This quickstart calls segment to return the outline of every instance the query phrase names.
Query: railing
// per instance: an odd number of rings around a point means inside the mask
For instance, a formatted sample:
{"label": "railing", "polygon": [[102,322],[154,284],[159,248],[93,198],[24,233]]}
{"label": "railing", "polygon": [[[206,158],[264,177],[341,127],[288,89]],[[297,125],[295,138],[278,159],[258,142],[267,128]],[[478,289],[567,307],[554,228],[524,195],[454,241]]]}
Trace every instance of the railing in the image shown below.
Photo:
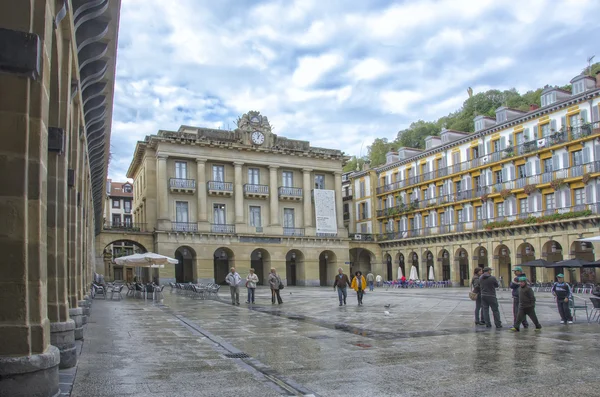
{"label": "railing", "polygon": [[235,225],[225,224],[211,224],[211,232],[215,233],[226,234],[235,234]]}
{"label": "railing", "polygon": [[131,214],[132,210],[131,207],[125,207],[124,209],[124,213],[129,214]]}
{"label": "railing", "polygon": [[170,188],[183,189],[195,189],[196,187],[196,180],[192,179],[170,178],[169,182],[170,186]]}
{"label": "railing", "polygon": [[233,183],[231,182],[210,181],[209,182],[208,180],[207,185],[208,190],[218,191],[233,192]]}
{"label": "railing", "polygon": [[244,184],[244,191],[245,193],[256,194],[268,194],[269,192],[269,187],[270,186],[266,185],[248,184]]}
{"label": "railing", "polygon": [[108,223],[104,223],[103,228],[105,230],[121,231],[144,232],[146,231],[146,223],[134,223],[126,222],[110,223],[106,222]]}
{"label": "railing", "polygon": [[346,211],[343,215],[344,222],[345,221],[350,219],[350,214],[347,212]]}
{"label": "railing", "polygon": [[302,188],[290,187],[279,187],[279,196],[287,196],[298,197],[302,197]]}
{"label": "railing", "polygon": [[328,238],[337,237],[337,233],[331,233],[317,232],[316,235],[317,237],[321,237]]}
{"label": "railing", "polygon": [[198,224],[194,222],[177,222],[173,221],[172,224],[172,231],[181,232],[197,232],[198,230]]}
{"label": "railing", "polygon": [[366,241],[370,242],[375,241],[375,238],[373,234],[365,233],[350,233],[348,237],[352,240],[361,241]]}
{"label": "railing", "polygon": [[305,235],[305,229],[303,228],[299,228],[283,227],[283,235],[286,236],[297,236],[301,237]]}

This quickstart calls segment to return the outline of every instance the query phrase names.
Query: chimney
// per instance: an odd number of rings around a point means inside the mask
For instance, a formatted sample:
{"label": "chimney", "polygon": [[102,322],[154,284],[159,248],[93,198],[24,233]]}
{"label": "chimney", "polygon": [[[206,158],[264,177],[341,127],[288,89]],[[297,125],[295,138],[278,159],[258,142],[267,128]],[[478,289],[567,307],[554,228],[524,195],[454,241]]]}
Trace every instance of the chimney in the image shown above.
{"label": "chimney", "polygon": [[599,88],[600,88],[600,72],[599,70],[596,74],[596,87]]}
{"label": "chimney", "polygon": [[536,104],[530,104],[529,111],[534,111],[540,108],[539,107],[537,104]]}
{"label": "chimney", "polygon": [[366,171],[370,170],[370,162],[371,161],[367,160],[363,163],[363,171]]}

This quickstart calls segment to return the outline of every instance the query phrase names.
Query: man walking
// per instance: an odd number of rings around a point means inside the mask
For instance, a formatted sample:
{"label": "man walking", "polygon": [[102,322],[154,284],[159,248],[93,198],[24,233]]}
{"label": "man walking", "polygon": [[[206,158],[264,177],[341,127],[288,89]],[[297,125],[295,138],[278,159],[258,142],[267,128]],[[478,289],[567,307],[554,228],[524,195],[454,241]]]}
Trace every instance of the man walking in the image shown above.
{"label": "man walking", "polygon": [[569,301],[572,297],[572,291],[570,285],[564,281],[564,274],[557,274],[557,282],[553,285],[552,289],[552,293],[556,298],[559,314],[561,318],[561,324],[573,324],[573,319],[570,310],[569,305]]}
{"label": "man walking", "polygon": [[509,331],[519,332],[520,323],[524,323],[524,319],[526,315],[529,316],[536,327],[536,331],[540,331],[542,327],[539,322],[535,312],[535,297],[532,289],[528,285],[527,279],[524,275],[518,278],[519,286],[518,290],[519,298],[519,307],[517,317],[513,326]]}
{"label": "man walking", "polygon": [[382,285],[382,277],[381,275],[377,275],[376,278],[377,287],[381,287]]}
{"label": "man walking", "polygon": [[346,305],[347,293],[347,287],[352,287],[348,276],[343,273],[343,269],[340,267],[338,270],[338,274],[335,278],[334,285],[333,284],[334,292],[337,286],[339,302],[339,306],[342,306],[342,301],[344,305]]}
{"label": "man walking", "polygon": [[[520,278],[524,276],[523,270],[519,265],[513,268],[514,275],[514,279],[510,282],[509,286],[512,290],[513,304],[513,324],[516,324],[517,318],[519,311],[520,282]],[[527,321],[525,315],[523,320],[522,324],[524,328],[528,328],[529,325]],[[525,282],[528,282],[527,278]],[[520,326],[520,324],[517,325]]]}
{"label": "man walking", "polygon": [[242,282],[240,275],[236,271],[234,267],[232,267],[229,274],[227,275],[225,280],[230,287],[230,291],[232,303],[232,305],[240,305],[239,298],[239,286]]}
{"label": "man walking", "polygon": [[366,277],[367,282],[369,287],[369,291],[373,291],[374,289],[374,285],[375,277],[372,272],[369,272]]}
{"label": "man walking", "polygon": [[502,328],[501,320],[498,303],[496,295],[496,290],[499,286],[498,280],[490,274],[493,270],[489,267],[483,268],[483,273],[480,279],[480,287],[484,320],[487,328],[492,328],[489,310],[491,308],[493,315],[496,328]]}

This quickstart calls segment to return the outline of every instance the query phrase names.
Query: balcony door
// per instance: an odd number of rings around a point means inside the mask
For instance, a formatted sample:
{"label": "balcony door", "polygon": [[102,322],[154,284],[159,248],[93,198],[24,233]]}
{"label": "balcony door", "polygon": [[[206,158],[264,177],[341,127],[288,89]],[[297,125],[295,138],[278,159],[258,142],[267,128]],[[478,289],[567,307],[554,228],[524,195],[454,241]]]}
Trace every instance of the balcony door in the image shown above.
{"label": "balcony door", "polygon": [[187,179],[187,162],[177,161],[175,163],[175,178],[178,179]]}
{"label": "balcony door", "polygon": [[282,174],[282,183],[283,187],[293,187],[293,173],[290,171],[283,171]]}
{"label": "balcony door", "polygon": [[214,204],[213,207],[213,223],[216,224],[221,225],[225,225],[226,223],[226,208],[224,204]]}
{"label": "balcony door", "polygon": [[259,169],[257,168],[249,168],[248,171],[248,184],[253,185],[259,185],[260,183],[260,176]]}
{"label": "balcony door", "polygon": [[188,203],[186,202],[177,201],[176,204],[176,222],[179,223],[186,223],[186,225],[189,221],[188,214]]}
{"label": "balcony door", "polygon": [[213,165],[213,181],[218,182],[224,182],[224,166],[220,165]]}
{"label": "balcony door", "polygon": [[284,211],[284,228],[294,228],[295,226],[295,218],[294,209],[289,208],[285,208]]}

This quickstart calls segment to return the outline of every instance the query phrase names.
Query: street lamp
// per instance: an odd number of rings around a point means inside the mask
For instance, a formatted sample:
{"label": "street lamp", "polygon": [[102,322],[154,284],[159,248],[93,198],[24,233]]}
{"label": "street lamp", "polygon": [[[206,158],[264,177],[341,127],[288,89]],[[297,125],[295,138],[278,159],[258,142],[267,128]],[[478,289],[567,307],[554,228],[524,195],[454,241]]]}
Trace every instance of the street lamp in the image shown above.
{"label": "street lamp", "polygon": [[484,257],[485,255],[485,251],[482,247],[479,251],[479,255],[480,257]]}
{"label": "street lamp", "polygon": [[556,253],[557,251],[557,247],[556,243],[552,243],[551,250],[552,253]]}
{"label": "street lamp", "polygon": [[502,256],[506,256],[507,254],[507,250],[506,248],[502,248],[501,253]]}
{"label": "street lamp", "polygon": [[529,245],[525,247],[525,253],[526,255],[530,255],[531,251],[531,249]]}
{"label": "street lamp", "polygon": [[260,251],[258,251],[257,255],[260,260],[262,257],[262,252]]}

